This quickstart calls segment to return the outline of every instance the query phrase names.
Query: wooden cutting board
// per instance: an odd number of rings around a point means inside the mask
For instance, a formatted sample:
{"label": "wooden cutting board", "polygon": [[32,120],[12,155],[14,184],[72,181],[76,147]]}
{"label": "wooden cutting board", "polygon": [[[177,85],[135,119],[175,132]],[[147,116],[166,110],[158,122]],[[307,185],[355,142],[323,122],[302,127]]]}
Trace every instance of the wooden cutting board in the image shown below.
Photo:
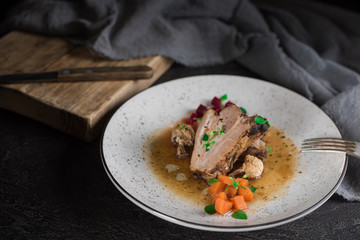
{"label": "wooden cutting board", "polygon": [[161,56],[157,56],[121,61],[115,61],[93,55],[84,47],[74,45],[60,38],[42,36],[21,32],[11,32],[0,39],[0,74],[54,71],[64,68],[97,67],[104,66],[123,66],[146,65],[154,69],[154,74],[152,78],[147,80],[107,81],[92,82],[34,83],[10,84],[0,84],[0,107],[26,116],[44,123],[66,133],[87,141],[91,141],[100,134],[110,115],[125,101],[135,94],[148,87],[158,79],[172,64],[173,60]]}

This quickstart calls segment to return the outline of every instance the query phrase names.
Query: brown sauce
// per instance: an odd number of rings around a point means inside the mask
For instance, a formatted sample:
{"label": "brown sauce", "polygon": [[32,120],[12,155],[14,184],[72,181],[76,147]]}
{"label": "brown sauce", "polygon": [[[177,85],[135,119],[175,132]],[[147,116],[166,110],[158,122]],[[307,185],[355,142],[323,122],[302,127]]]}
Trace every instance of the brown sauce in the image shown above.
{"label": "brown sauce", "polygon": [[264,161],[264,170],[260,179],[251,181],[251,184],[258,188],[254,195],[254,200],[272,200],[281,196],[286,193],[289,185],[295,174],[297,161],[299,155],[299,151],[293,142],[285,136],[284,131],[280,130],[273,126],[271,126],[265,135],[265,144],[273,149],[267,153],[267,157]]}
{"label": "brown sauce", "polygon": [[[148,138],[143,149],[143,156],[159,180],[161,182],[168,188],[176,194],[192,201],[200,205],[208,204],[211,200],[209,196],[202,194],[203,190],[208,187],[207,183],[198,179],[194,179],[189,168],[190,164],[190,157],[185,159],[180,159],[176,158],[176,147],[170,142],[172,128],[168,127],[167,128],[153,132]],[[172,166],[168,164],[176,165],[179,169],[169,172],[168,168]],[[179,181],[175,178],[183,175],[184,174],[187,180]]]}
{"label": "brown sauce", "polygon": [[[148,138],[143,149],[143,156],[159,180],[161,182],[174,193],[199,205],[207,205],[212,201],[210,197],[206,195],[206,190],[209,185],[202,180],[193,178],[192,174],[189,169],[190,161],[190,157],[186,159],[177,159],[175,155],[176,151],[176,147],[170,142],[171,134],[171,127],[155,131]],[[285,193],[289,183],[294,176],[298,152],[297,148],[290,139],[285,137],[284,132],[272,126],[267,132],[265,136],[265,143],[274,150],[268,152],[267,158],[264,162],[264,171],[260,179],[250,181],[251,185],[258,188],[254,195],[254,200],[265,200],[269,201],[278,197]]]}

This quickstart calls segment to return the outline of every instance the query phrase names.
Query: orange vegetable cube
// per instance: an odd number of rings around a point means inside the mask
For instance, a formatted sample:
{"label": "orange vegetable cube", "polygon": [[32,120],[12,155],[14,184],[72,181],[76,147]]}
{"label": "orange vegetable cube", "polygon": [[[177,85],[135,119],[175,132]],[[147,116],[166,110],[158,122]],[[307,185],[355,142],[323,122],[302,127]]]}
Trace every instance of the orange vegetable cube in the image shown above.
{"label": "orange vegetable cube", "polygon": [[219,181],[225,183],[223,184],[231,185],[232,183],[232,179],[231,179],[227,176],[223,175],[219,175],[218,178]]}
{"label": "orange vegetable cube", "polygon": [[213,198],[212,203],[213,204],[214,204],[217,198],[221,198],[222,199],[227,200],[227,196],[226,196],[225,192],[221,192],[219,193]]}
{"label": "orange vegetable cube", "polygon": [[244,187],[248,187],[249,185],[249,180],[242,178],[237,178],[236,181],[238,183],[242,186]]}
{"label": "orange vegetable cube", "polygon": [[237,191],[237,190],[233,185],[229,185],[226,190],[226,194],[230,197],[232,197],[236,195]]}
{"label": "orange vegetable cube", "polygon": [[245,201],[252,201],[253,197],[253,194],[249,187],[243,187],[245,188],[239,187],[238,190],[238,194],[242,196],[243,196]]}
{"label": "orange vegetable cube", "polygon": [[233,206],[235,210],[245,210],[247,209],[247,205],[245,201],[243,196],[238,196],[240,195],[236,196],[229,200],[233,202]]}
{"label": "orange vegetable cube", "polygon": [[215,182],[213,183],[212,183],[208,190],[208,193],[215,196],[218,193],[222,191],[224,191],[224,190],[226,186],[227,185],[221,182]]}
{"label": "orange vegetable cube", "polygon": [[223,215],[232,209],[233,203],[233,202],[219,198],[217,198],[215,202],[215,208],[216,212],[220,214],[221,215]]}

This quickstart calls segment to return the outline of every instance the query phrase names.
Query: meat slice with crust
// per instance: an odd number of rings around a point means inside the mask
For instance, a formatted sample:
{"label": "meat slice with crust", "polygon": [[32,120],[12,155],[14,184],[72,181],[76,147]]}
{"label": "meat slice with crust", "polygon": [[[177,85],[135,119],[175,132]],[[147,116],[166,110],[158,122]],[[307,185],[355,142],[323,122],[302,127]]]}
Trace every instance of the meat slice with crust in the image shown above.
{"label": "meat slice with crust", "polygon": [[[219,115],[214,110],[210,109],[207,110],[202,118],[195,135],[194,148],[191,159],[190,168],[194,175],[208,180],[219,175],[219,174],[226,175],[231,170],[234,163],[245,150],[263,135],[258,132],[249,136],[249,133],[254,123],[253,119],[242,113],[241,109],[235,105],[232,104],[222,110]],[[211,132],[219,132],[219,128],[223,132],[212,139],[213,143],[207,151],[206,146],[206,141],[203,140],[205,133],[209,136]]]}

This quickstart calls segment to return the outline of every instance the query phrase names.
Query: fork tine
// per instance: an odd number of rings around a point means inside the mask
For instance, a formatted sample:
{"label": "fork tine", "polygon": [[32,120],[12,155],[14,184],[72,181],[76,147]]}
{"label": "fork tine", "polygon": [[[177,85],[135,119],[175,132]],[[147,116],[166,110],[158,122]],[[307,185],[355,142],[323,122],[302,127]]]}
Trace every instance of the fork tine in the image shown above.
{"label": "fork tine", "polygon": [[305,146],[310,145],[327,145],[342,146],[346,147],[346,146],[350,147],[355,146],[355,144],[342,142],[338,142],[324,141],[314,141],[312,142],[304,142],[301,144]]}
{"label": "fork tine", "polygon": [[340,152],[349,153],[349,152],[345,150],[335,149],[319,148],[310,148],[312,149],[308,148],[310,149],[302,149],[299,151],[304,152]]}
{"label": "fork tine", "polygon": [[354,147],[350,147],[334,145],[306,145],[308,146],[303,146],[302,145],[301,150],[329,150],[340,151],[344,151],[348,152],[350,151],[354,151],[355,149]]}
{"label": "fork tine", "polygon": [[355,151],[355,143],[351,141],[335,138],[312,138],[308,139],[305,139],[302,144],[301,149],[302,152],[315,151],[324,151],[343,152],[347,152],[347,153]]}
{"label": "fork tine", "polygon": [[344,143],[340,143],[322,142],[314,142],[312,143],[303,143],[301,147],[304,148],[324,147],[337,148],[345,149],[354,151],[355,149],[355,145],[351,144]]}
{"label": "fork tine", "polygon": [[345,148],[349,151],[354,151],[356,146],[356,143],[352,141],[335,138],[313,138],[311,139],[305,139],[302,144],[302,147],[312,147],[310,146],[319,147],[332,147]]}
{"label": "fork tine", "polygon": [[355,144],[355,142],[348,140],[341,139],[337,138],[308,138],[310,139],[306,139],[302,142],[304,143],[317,142],[326,142],[324,141],[329,142],[333,142],[342,143]]}
{"label": "fork tine", "polygon": [[302,143],[300,151],[303,152],[344,152],[355,157],[360,158],[360,143],[355,142],[350,140],[346,140],[338,138],[308,138],[310,139],[305,139]]}

